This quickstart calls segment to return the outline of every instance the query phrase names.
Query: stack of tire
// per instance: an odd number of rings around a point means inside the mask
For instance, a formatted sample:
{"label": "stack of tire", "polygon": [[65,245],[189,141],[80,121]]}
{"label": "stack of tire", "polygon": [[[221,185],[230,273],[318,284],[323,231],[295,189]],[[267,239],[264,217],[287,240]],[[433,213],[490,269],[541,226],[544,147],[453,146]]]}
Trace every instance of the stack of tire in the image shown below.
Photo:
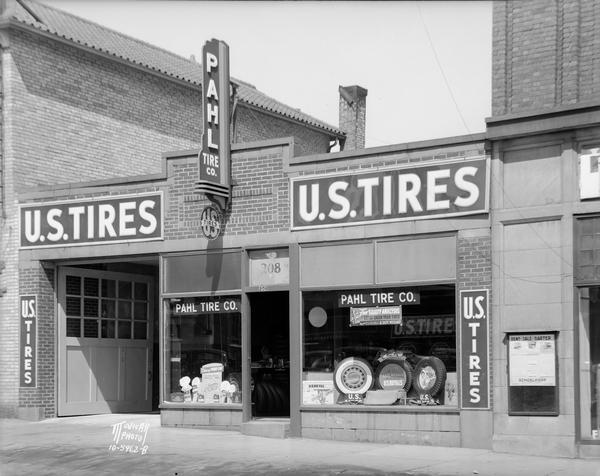
{"label": "stack of tire", "polygon": [[398,390],[403,389],[407,392],[412,388],[419,395],[427,395],[434,397],[443,389],[446,377],[446,367],[438,357],[428,356],[418,359],[414,367],[407,359],[396,357],[386,358],[378,363],[375,372],[367,360],[355,357],[350,357],[339,362],[334,372],[334,383],[338,391],[343,394],[364,393],[374,386],[379,389],[389,390],[394,389]]}
{"label": "stack of tire", "polygon": [[279,415],[284,413],[286,409],[287,401],[285,394],[281,387],[273,382],[264,381],[255,383],[252,395],[252,400],[255,406],[255,411],[257,415]]}

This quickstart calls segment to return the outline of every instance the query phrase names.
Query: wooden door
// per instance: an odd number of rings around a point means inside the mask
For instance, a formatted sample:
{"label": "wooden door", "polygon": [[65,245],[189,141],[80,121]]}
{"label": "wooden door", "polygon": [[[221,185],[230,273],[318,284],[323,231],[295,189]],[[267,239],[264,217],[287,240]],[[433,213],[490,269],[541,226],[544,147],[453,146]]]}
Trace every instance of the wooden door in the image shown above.
{"label": "wooden door", "polygon": [[153,280],[148,276],[74,268],[60,267],[58,275],[58,365],[59,385],[58,416],[107,413],[151,411],[152,406],[152,360]]}

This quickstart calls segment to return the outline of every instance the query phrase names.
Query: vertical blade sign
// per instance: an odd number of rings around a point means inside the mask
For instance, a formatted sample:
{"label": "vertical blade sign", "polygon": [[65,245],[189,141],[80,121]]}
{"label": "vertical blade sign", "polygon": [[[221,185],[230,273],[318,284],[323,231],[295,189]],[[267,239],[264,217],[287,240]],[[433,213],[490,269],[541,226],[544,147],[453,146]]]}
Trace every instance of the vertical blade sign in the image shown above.
{"label": "vertical blade sign", "polygon": [[202,56],[203,74],[203,131],[202,148],[199,155],[200,179],[197,187],[198,191],[229,198],[230,194],[230,126],[229,121],[230,99],[229,53],[228,45],[224,42],[213,39],[204,45]]}

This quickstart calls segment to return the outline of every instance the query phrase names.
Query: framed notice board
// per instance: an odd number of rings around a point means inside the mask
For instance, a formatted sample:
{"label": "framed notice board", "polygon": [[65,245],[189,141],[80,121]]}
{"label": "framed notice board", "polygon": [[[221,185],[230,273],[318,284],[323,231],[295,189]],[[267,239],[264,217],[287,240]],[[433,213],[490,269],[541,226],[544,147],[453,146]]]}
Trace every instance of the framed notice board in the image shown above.
{"label": "framed notice board", "polygon": [[558,390],[558,364],[556,343],[557,332],[549,332],[545,333],[512,333],[507,335],[508,347],[508,415],[526,415],[555,416],[559,415]]}

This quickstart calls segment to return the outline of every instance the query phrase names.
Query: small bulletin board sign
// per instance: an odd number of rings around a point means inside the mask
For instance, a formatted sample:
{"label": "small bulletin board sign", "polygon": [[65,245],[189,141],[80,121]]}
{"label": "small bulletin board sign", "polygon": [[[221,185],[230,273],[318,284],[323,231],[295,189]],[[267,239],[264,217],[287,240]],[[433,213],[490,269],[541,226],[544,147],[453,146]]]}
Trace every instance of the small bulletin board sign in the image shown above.
{"label": "small bulletin board sign", "polygon": [[512,333],[507,336],[508,350],[509,415],[540,415],[555,416],[559,415],[558,396],[558,382],[556,338],[556,331],[546,333]]}

